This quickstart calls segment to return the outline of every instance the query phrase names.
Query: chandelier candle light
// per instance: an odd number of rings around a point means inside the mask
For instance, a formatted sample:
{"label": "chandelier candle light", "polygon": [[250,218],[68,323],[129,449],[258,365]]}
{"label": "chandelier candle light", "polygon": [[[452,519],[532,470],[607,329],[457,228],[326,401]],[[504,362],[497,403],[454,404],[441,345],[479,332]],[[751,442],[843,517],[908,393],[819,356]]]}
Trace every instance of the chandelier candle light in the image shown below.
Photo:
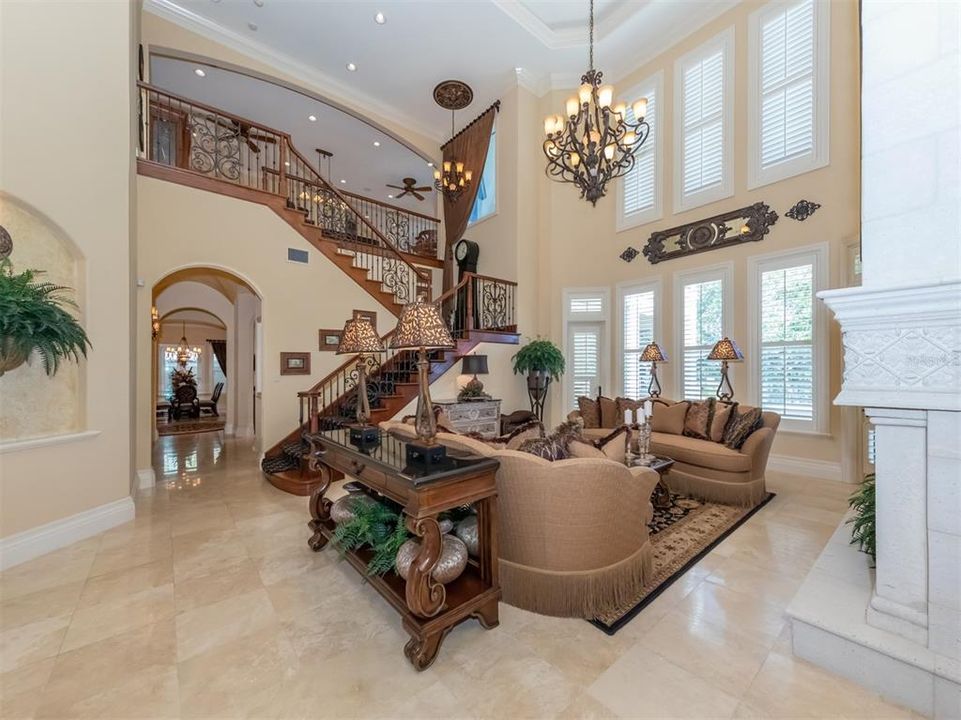
{"label": "chandelier candle light", "polygon": [[729,403],[733,401],[734,391],[728,375],[728,362],[741,362],[744,356],[736,343],[725,336],[715,344],[707,358],[713,361],[721,361],[721,380],[716,392],[718,399],[722,402]]}
{"label": "chandelier candle light", "polygon": [[[434,186],[439,191],[452,203],[456,202],[472,183],[473,171],[465,168],[464,162],[454,159],[442,161],[441,169],[434,170]],[[473,100],[473,91],[467,84],[457,80],[447,80],[438,84],[434,89],[433,94],[435,102],[442,107],[451,111],[451,142],[455,136],[455,128],[454,117],[455,110],[466,108]]]}
{"label": "chandelier candle light", "polygon": [[346,321],[337,354],[357,353],[357,395],[356,424],[350,426],[350,441],[355,444],[363,445],[376,442],[379,436],[378,428],[368,425],[371,414],[366,381],[368,356],[384,352],[385,346],[368,318],[359,317]]}
{"label": "chandelier candle light", "polygon": [[178,345],[175,349],[168,348],[165,352],[165,358],[176,360],[182,367],[186,367],[187,363],[191,360],[197,358],[202,352],[202,348],[198,346],[189,347],[185,332],[185,321],[182,325],[182,336]]}
{"label": "chandelier candle light", "polygon": [[446,449],[435,442],[436,432],[436,421],[429,391],[429,361],[427,355],[428,349],[451,349],[456,345],[435,304],[421,300],[404,306],[389,346],[394,349],[416,349],[418,354],[417,364],[419,389],[415,414],[415,431],[419,442],[407,443],[407,461],[431,464],[446,457]]}
{"label": "chandelier candle light", "polygon": [[560,182],[570,182],[580,189],[581,196],[596,205],[597,200],[605,195],[608,182],[629,172],[635,165],[635,154],[649,136],[650,128],[646,122],[647,98],[641,98],[632,103],[633,121],[629,120],[627,104],[623,102],[614,103],[614,86],[602,84],[602,72],[594,68],[593,36],[594,32],[594,9],[592,0],[590,4],[589,47],[589,69],[582,77],[578,94],[566,101],[566,119],[559,115],[547,116],[544,123],[545,139],[543,148],[547,161],[546,173],[550,178]]}

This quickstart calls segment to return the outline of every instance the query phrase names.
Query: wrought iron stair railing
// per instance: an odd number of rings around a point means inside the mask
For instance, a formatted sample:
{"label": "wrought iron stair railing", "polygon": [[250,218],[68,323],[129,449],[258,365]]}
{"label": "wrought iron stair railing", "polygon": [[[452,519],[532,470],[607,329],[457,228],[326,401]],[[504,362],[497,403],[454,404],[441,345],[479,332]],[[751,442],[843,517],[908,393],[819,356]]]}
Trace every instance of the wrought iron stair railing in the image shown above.
{"label": "wrought iron stair railing", "polygon": [[439,219],[363,197],[342,192],[327,182],[293,146],[289,134],[219,109],[159,89],[140,82],[141,159],[186,171],[205,178],[283,197],[288,207],[304,212],[304,222],[320,229],[326,238],[336,241],[343,255],[352,256],[352,266],[366,270],[369,277],[400,304],[431,294],[431,272],[409,262],[401,252],[436,260]]}

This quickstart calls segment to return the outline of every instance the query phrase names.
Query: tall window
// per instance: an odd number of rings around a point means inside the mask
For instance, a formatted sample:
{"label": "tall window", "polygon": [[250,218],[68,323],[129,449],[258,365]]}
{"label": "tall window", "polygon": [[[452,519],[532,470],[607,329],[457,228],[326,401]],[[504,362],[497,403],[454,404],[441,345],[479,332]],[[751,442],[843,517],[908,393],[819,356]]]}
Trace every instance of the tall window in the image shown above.
{"label": "tall window", "polygon": [[607,322],[609,291],[605,289],[565,290],[565,354],[567,362],[567,371],[564,376],[567,410],[577,408],[577,396],[597,396],[597,388],[606,384],[606,364],[604,348],[607,344]]}
{"label": "tall window", "polygon": [[681,314],[680,322],[681,334],[678,370],[682,398],[693,400],[714,396],[720,381],[720,362],[706,360],[714,344],[728,333],[728,317],[730,312],[731,266],[727,264],[701,272],[679,274],[674,282],[678,293],[676,304]]}
{"label": "tall window", "polygon": [[480,181],[477,194],[468,222],[472,224],[492,215],[496,210],[496,129],[492,129],[483,172]]}
{"label": "tall window", "polygon": [[620,290],[621,336],[621,391],[623,396],[638,399],[646,396],[649,379],[649,367],[640,365],[640,356],[646,345],[655,340],[658,330],[656,315],[659,298],[659,283],[651,283],[646,285],[625,287]]}
{"label": "tall window", "polygon": [[732,27],[675,62],[675,121],[677,125],[675,136],[675,195],[675,208],[679,210],[689,209],[733,195],[733,175],[732,154],[734,89],[733,76],[733,56],[734,34]]}
{"label": "tall window", "polygon": [[823,276],[825,272],[826,250],[821,247],[813,250],[766,256],[750,259],[751,279],[750,301],[757,314],[752,340],[752,353],[757,359],[752,381],[760,407],[780,414],[786,428],[819,430],[822,411],[818,401],[823,392],[819,387],[823,366],[822,355],[824,340],[819,338],[820,324],[816,307],[815,292],[823,287]]}
{"label": "tall window", "polygon": [[[619,231],[654,221],[662,217],[662,208],[659,175],[661,164],[661,147],[659,126],[659,106],[663,93],[663,72],[658,73],[625,95],[634,99],[644,97],[648,100],[646,120],[650,128],[649,136],[635,155],[635,164],[632,170],[623,178],[618,196],[617,227]],[[628,122],[636,122],[632,108],[628,107],[626,113]]]}
{"label": "tall window", "polygon": [[800,0],[792,3],[772,2],[754,13],[749,20],[750,105],[749,110],[749,187],[754,188],[824,166],[828,163],[829,39],[829,6],[819,0]]}
{"label": "tall window", "polygon": [[[158,386],[162,397],[167,398],[171,396],[173,392],[171,381],[171,374],[173,370],[180,367],[178,361],[174,358],[167,357],[166,349],[176,349],[177,344],[164,344],[158,346],[160,376],[158,379]],[[193,356],[187,363],[186,368],[193,370],[193,375],[197,378],[198,388],[198,392],[202,381],[202,375],[200,365],[197,356]]]}

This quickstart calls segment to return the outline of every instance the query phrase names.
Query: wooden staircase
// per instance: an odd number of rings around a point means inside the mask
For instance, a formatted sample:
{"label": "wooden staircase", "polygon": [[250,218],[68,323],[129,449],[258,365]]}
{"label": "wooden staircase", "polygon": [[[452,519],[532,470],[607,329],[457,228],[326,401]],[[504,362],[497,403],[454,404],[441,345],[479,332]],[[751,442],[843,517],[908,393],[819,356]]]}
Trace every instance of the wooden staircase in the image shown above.
{"label": "wooden staircase", "polygon": [[[399,317],[403,306],[418,299],[431,299],[433,269],[444,268],[437,255],[439,219],[339,190],[328,183],[293,146],[288,134],[140,82],[143,133],[137,173],[267,206],[390,312]],[[467,272],[456,286],[436,299],[456,341],[455,349],[431,352],[429,380],[433,383],[481,342],[518,344],[514,303],[516,283]],[[352,420],[357,400],[355,359],[349,360],[306,392],[298,393],[300,425],[266,452],[261,466],[269,481],[286,492],[308,495],[319,480],[307,468],[304,432],[339,426]],[[388,350],[382,361],[368,360],[368,391],[374,425],[395,416],[418,395],[415,353],[408,350]],[[165,150],[162,140],[173,136],[178,141]]]}

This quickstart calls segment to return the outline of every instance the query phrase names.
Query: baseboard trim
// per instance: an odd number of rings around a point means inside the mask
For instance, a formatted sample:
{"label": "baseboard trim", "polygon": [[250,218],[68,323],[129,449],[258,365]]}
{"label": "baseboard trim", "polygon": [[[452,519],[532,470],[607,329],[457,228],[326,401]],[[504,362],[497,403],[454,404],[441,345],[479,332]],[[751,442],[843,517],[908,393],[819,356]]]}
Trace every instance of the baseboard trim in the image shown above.
{"label": "baseboard trim", "polygon": [[0,539],[0,570],[4,570],[80,541],[134,519],[135,507],[132,498],[128,496],[123,498],[41,526]]}
{"label": "baseboard trim", "polygon": [[821,479],[843,482],[841,463],[780,455],[771,455],[768,461],[767,468],[771,470]]}
{"label": "baseboard trim", "polygon": [[232,423],[225,424],[224,432],[225,436],[234,436],[234,427]]}
{"label": "baseboard trim", "polygon": [[153,467],[137,470],[138,489],[144,490],[153,488],[156,483],[156,475]]}

